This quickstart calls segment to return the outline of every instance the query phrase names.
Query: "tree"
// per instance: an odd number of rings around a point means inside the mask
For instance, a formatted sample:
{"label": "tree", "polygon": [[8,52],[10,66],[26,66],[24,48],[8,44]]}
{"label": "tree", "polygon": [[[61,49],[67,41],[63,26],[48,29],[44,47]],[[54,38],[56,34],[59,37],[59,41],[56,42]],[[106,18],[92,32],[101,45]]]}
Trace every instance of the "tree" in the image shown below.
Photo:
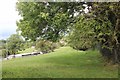
{"label": "tree", "polygon": [[0,40],[0,49],[5,49],[6,47],[5,48],[6,42],[6,40]]}
{"label": "tree", "polygon": [[1,54],[0,52],[0,57],[3,56],[1,57],[6,57],[6,52],[7,54],[6,49],[6,40],[0,40],[0,50]]}
{"label": "tree", "polygon": [[68,25],[69,27],[74,21],[74,13],[80,10],[81,8],[81,4],[83,3],[60,3],[46,2],[42,2],[38,3],[34,2],[29,3],[23,2],[25,3],[21,2],[18,2],[17,5],[17,9],[19,12],[19,14],[24,18],[22,19],[18,22],[17,23],[18,29],[22,31],[21,35],[25,37],[27,39],[36,40],[38,38],[46,39],[47,40],[56,41],[63,37],[67,32],[69,29]]}
{"label": "tree", "polygon": [[24,39],[20,38],[22,37],[17,34],[12,34],[7,40],[7,46],[6,44],[7,51],[11,54],[15,54],[19,51],[17,50],[22,50],[23,48],[22,49],[24,41],[22,40]]}
{"label": "tree", "polygon": [[95,20],[91,19],[92,18],[87,18],[83,15],[82,15],[80,16],[79,16],[77,21],[74,25],[73,29],[70,34],[69,37],[69,42],[70,46],[74,48],[74,49],[81,50],[86,50],[92,48],[94,44],[93,43],[95,36],[94,28],[96,25],[95,24]]}
{"label": "tree", "polygon": [[[87,3],[88,7],[88,10],[90,5],[92,8],[92,9],[88,11],[92,11],[90,13],[86,13],[86,15],[83,14],[85,18],[83,22],[82,20],[81,22],[79,21],[83,19],[78,20],[75,24],[75,28],[73,30],[70,41],[71,41],[73,47],[76,48],[83,47],[84,45],[88,46],[90,45],[85,43],[90,43],[91,41],[93,42],[92,40],[94,40],[93,46],[94,45],[96,41],[98,45],[99,44],[101,45],[100,50],[103,56],[104,57],[106,58],[108,62],[117,63],[119,63],[120,61],[120,26],[119,28],[120,20],[120,11],[119,13],[120,8],[120,4],[118,3]],[[93,39],[89,37],[89,32],[91,32],[91,30],[93,34],[94,32]],[[86,37],[86,36],[90,38],[87,39],[83,38]],[[89,24],[92,23],[92,25]],[[87,28],[88,30],[85,29]],[[87,40],[89,39],[89,41]]]}
{"label": "tree", "polygon": [[97,38],[101,44],[101,51],[102,55],[108,59],[108,60],[113,62],[114,63],[119,63],[120,61],[120,25],[119,27],[120,23],[120,4],[118,3],[92,3],[91,5],[93,9],[92,13],[97,16],[93,18],[98,22],[100,26],[98,26],[100,27],[96,26],[96,32]]}
{"label": "tree", "polygon": [[[109,61],[107,62],[118,63],[120,62],[120,25],[119,27],[120,21],[120,11],[119,13],[120,8],[120,4],[118,3],[87,3],[88,7],[90,6],[93,8],[90,10],[88,10],[92,12],[88,13],[87,14],[87,18],[82,22],[78,24],[78,25],[80,29],[76,29],[75,34],[74,33],[71,35],[76,35],[73,37],[77,39],[73,39],[78,41],[74,41],[72,42],[76,42],[75,45],[77,42],[81,43],[83,42],[85,43],[81,45],[85,45],[88,41],[85,41],[84,38],[89,31],[92,30],[93,33],[94,31],[94,36],[95,36],[93,40],[96,40],[93,42],[96,42],[97,41],[101,46],[100,50],[103,56],[104,57]],[[79,31],[83,31],[83,33],[79,36],[78,35]],[[93,24],[92,27],[89,24],[89,21]],[[90,42],[92,39],[89,38]],[[77,44],[76,46],[80,45],[81,44]],[[86,28],[90,30],[87,31]],[[83,38],[79,37],[81,36],[83,36]],[[84,24],[84,25],[80,25],[80,24]],[[79,22],[78,20],[77,24]],[[87,24],[88,24],[87,27],[86,24]],[[83,41],[80,40],[83,39]],[[90,20],[88,19],[91,18]],[[75,25],[77,26],[76,23]],[[85,14],[84,16],[86,16]],[[83,28],[80,28],[81,27]]]}

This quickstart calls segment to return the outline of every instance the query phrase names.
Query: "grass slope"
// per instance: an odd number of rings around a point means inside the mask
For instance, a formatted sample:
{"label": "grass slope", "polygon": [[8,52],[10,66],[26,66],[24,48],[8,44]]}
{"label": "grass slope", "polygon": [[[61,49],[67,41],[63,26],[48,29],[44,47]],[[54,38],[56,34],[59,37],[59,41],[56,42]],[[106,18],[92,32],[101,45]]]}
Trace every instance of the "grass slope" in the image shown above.
{"label": "grass slope", "polygon": [[118,76],[117,68],[115,67],[107,67],[103,65],[104,63],[97,51],[90,51],[84,52],[73,50],[72,48],[68,47],[63,47],[59,49],[58,49],[54,52],[47,54],[37,56],[33,56],[24,58],[20,58],[14,59],[7,61],[3,61],[3,78],[117,78]]}

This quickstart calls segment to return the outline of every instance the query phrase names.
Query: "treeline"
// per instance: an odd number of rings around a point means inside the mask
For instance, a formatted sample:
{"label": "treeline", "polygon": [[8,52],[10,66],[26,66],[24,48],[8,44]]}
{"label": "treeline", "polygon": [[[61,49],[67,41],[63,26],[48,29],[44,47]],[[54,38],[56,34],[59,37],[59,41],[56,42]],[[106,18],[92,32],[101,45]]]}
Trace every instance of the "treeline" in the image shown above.
{"label": "treeline", "polygon": [[[0,40],[0,49],[2,52],[0,55],[1,56],[4,58],[9,57],[7,56],[12,55],[18,54],[21,52],[19,51],[24,51],[26,49],[34,47],[37,52],[41,52],[46,53],[53,52],[54,50],[55,49],[65,45],[66,42],[62,40],[61,40],[58,42],[54,42],[46,40],[43,40],[39,39],[35,41],[24,40],[24,38],[20,35],[16,34],[12,34],[8,39],[4,40]],[[61,42],[62,41],[64,42]]]}
{"label": "treeline", "polygon": [[12,55],[18,54],[18,51],[24,50],[26,46],[29,46],[27,44],[20,35],[16,34],[12,34],[10,37],[5,40],[0,40],[1,45],[0,46],[0,50],[2,51],[1,56],[2,54],[3,58],[8,57],[6,56],[11,55],[14,54]]}
{"label": "treeline", "polygon": [[31,3],[23,2],[19,2],[18,0],[17,5],[17,10],[19,13],[19,14],[24,18],[17,22],[18,29],[23,32],[20,34],[23,36],[24,36],[26,40],[29,39],[33,40],[42,39],[51,41],[56,42],[60,40],[61,38],[66,37],[69,44],[75,49],[81,50],[86,50],[91,48],[95,48],[97,47],[100,51],[102,55],[108,62],[115,63],[119,63],[120,61],[120,3],[111,2],[113,3],[107,2],[102,3],[88,2],[62,2],[29,2]]}

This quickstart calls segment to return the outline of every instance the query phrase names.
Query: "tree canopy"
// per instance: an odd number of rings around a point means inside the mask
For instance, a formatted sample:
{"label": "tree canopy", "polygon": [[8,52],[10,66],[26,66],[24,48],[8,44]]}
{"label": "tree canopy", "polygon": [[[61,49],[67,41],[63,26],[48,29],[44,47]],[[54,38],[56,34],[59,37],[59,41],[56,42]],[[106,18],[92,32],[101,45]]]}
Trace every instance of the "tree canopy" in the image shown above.
{"label": "tree canopy", "polygon": [[17,9],[19,12],[19,14],[24,18],[22,19],[18,22],[17,23],[19,30],[23,31],[22,32],[22,35],[27,39],[37,40],[35,39],[38,38],[43,38],[49,40],[56,41],[67,33],[67,31],[69,31],[68,25],[69,27],[74,21],[74,13],[80,10],[82,8],[80,8],[82,3],[54,3],[50,2],[48,3],[42,2],[38,3],[34,2],[29,3],[23,2],[18,2],[17,5]]}

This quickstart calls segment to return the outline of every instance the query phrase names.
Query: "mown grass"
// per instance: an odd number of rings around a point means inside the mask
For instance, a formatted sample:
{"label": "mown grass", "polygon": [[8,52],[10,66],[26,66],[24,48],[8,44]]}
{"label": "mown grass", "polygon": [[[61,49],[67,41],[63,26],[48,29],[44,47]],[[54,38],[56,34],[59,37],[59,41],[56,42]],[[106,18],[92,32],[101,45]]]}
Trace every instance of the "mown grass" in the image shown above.
{"label": "mown grass", "polygon": [[3,78],[117,78],[118,76],[118,69],[115,67],[108,66],[104,66],[104,63],[98,51],[88,51],[84,52],[71,49],[73,48],[67,47],[62,47],[62,48],[55,50],[56,51],[48,54],[45,54],[37,56],[33,56],[22,58],[13,59],[8,61],[3,61],[3,75],[2,73]]}

